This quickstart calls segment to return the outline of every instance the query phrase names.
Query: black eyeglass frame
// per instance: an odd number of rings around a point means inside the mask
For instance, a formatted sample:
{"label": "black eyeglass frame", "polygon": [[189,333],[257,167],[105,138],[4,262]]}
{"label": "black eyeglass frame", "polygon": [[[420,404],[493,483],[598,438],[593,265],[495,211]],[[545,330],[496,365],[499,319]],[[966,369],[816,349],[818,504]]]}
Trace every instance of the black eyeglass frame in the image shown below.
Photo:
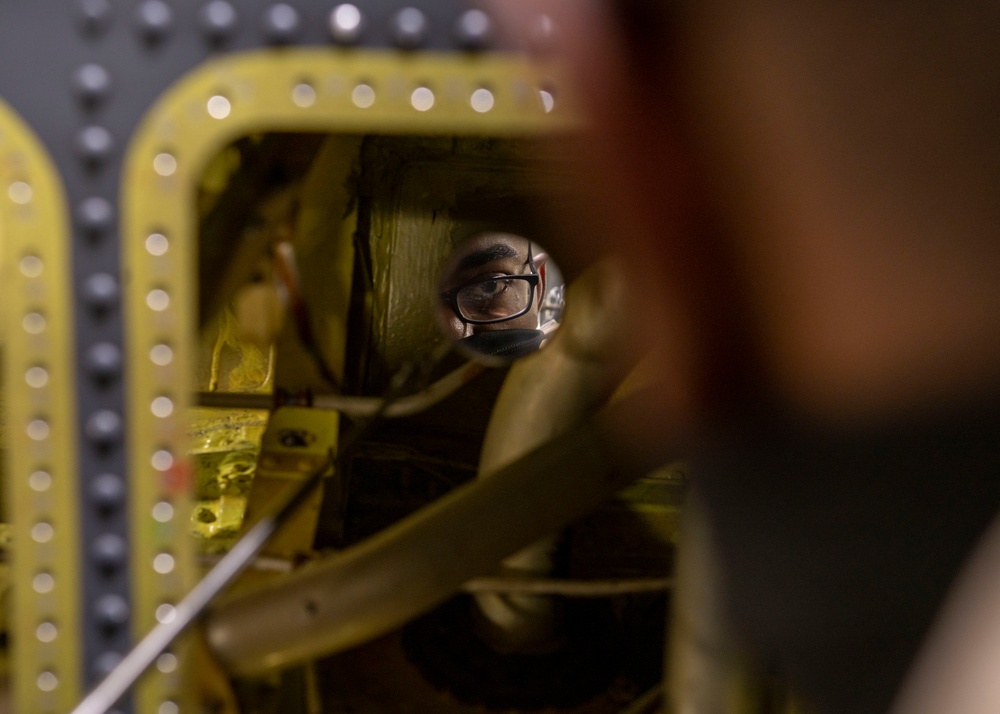
{"label": "black eyeglass frame", "polygon": [[[480,325],[501,323],[520,317],[527,313],[533,306],[535,293],[540,281],[540,276],[534,262],[531,243],[529,242],[528,258],[525,263],[529,268],[531,272],[524,274],[505,274],[471,281],[440,294],[441,299],[447,302],[460,321],[464,324]],[[530,290],[527,305],[521,310],[514,314],[503,317],[484,320],[469,318],[463,315],[459,306],[457,297],[459,293],[469,287],[484,283],[511,279],[522,280],[529,283]]]}

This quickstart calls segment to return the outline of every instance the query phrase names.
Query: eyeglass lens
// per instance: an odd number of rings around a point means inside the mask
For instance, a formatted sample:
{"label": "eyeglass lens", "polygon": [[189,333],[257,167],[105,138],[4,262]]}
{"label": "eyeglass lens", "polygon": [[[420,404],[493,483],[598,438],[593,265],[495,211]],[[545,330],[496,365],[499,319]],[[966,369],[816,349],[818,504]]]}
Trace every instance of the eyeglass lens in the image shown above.
{"label": "eyeglass lens", "polygon": [[465,286],[456,294],[456,302],[461,316],[467,319],[487,321],[514,317],[529,309],[532,296],[531,276],[506,276],[476,282]]}

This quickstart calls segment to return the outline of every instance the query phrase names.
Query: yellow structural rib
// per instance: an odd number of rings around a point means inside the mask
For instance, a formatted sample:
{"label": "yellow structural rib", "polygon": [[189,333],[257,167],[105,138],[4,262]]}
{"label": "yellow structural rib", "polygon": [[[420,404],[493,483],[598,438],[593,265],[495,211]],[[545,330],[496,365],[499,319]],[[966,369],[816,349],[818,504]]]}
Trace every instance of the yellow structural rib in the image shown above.
{"label": "yellow structural rib", "polygon": [[9,659],[13,685],[13,711],[27,713],[69,710],[80,695],[81,672],[78,609],[80,595],[79,572],[77,451],[75,422],[74,335],[70,296],[70,231],[64,189],[56,169],[39,140],[10,107],[0,101],[0,267],[3,382],[7,515],[12,527],[10,606],[6,615],[11,644]]}

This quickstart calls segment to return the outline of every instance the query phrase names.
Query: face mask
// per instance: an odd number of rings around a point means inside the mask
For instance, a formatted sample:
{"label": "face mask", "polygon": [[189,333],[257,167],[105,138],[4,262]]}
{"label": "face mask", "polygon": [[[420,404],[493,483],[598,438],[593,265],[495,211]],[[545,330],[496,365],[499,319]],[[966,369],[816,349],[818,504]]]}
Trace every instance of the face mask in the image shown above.
{"label": "face mask", "polygon": [[527,355],[537,350],[546,336],[543,331],[535,329],[509,329],[507,330],[494,330],[481,332],[459,340],[458,344],[463,351],[484,357],[511,360]]}

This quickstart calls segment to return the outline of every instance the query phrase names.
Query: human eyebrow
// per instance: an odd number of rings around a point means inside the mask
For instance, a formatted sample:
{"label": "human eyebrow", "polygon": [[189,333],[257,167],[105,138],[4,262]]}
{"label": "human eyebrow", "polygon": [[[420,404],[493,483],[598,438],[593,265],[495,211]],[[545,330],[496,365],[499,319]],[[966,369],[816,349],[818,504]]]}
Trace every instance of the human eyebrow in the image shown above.
{"label": "human eyebrow", "polygon": [[504,243],[498,243],[470,254],[461,259],[456,269],[456,272],[464,271],[479,267],[497,260],[509,258],[518,258],[519,256],[517,251],[509,245]]}

